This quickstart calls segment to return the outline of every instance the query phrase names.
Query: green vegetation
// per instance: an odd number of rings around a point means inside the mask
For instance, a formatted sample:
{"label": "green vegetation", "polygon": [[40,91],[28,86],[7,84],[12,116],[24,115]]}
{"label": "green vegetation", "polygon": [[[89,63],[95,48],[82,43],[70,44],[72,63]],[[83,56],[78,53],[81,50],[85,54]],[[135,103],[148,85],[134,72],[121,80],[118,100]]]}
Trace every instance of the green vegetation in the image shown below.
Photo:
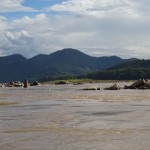
{"label": "green vegetation", "polygon": [[68,81],[70,83],[74,84],[79,83],[80,84],[87,83],[100,82],[98,80],[96,81],[92,79],[71,79],[65,80],[66,79],[62,80],[50,80],[46,82],[42,82],[42,84],[53,84],[57,83],[61,81]]}
{"label": "green vegetation", "polygon": [[122,59],[116,56],[106,57],[92,57],[85,54],[77,50],[73,49],[64,49],[48,55],[43,55],[41,54],[29,59],[27,59],[20,55],[15,55],[3,57],[0,57],[0,82],[6,82],[19,80],[24,82],[24,79],[28,79],[30,83],[36,80],[42,82],[57,80],[67,80],[84,79],[105,80],[135,80],[141,78],[150,78],[150,60],[129,59],[129,60]]}
{"label": "green vegetation", "polygon": [[112,70],[108,70],[100,71],[92,73],[90,73],[83,77],[87,78],[99,80],[134,80],[142,78],[147,79],[149,79],[150,77],[150,69],[140,68],[141,69],[137,68],[135,70],[135,68],[133,69],[126,69]]}
{"label": "green vegetation", "polygon": [[23,81],[24,79],[28,79],[31,83],[32,82],[36,80],[45,81],[59,79],[65,79],[74,78],[74,76],[78,76],[81,75],[86,74],[90,72],[107,68],[111,67],[117,64],[119,64],[126,61],[116,56],[106,57],[92,57],[74,49],[64,49],[60,51],[56,51],[56,52],[49,55],[43,55],[41,54],[29,59],[27,59],[19,55],[15,55],[11,56],[3,57],[0,58],[0,82],[6,82],[18,80]]}

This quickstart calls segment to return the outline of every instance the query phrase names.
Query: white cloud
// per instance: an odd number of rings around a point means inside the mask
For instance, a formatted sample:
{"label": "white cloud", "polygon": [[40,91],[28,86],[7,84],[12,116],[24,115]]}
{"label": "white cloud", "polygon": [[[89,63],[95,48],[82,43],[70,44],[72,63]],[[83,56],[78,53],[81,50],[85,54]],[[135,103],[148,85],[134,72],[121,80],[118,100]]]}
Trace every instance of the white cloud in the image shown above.
{"label": "white cloud", "polygon": [[22,30],[18,32],[6,32],[5,36],[7,40],[11,42],[12,44],[17,45],[15,44],[22,45],[23,43],[27,44],[30,40],[32,37],[29,33],[26,32],[28,31]]}
{"label": "white cloud", "polygon": [[[49,7],[50,10],[61,11],[69,12],[70,13],[54,14],[39,14],[33,17],[25,16],[21,18],[15,19],[10,21],[3,17],[0,17],[0,55],[6,55],[15,53],[19,53],[27,57],[31,57],[37,54],[41,53],[48,54],[57,50],[69,47],[75,48],[81,50],[86,53],[92,55],[98,56],[113,55],[117,55],[126,58],[134,57],[143,58],[149,58],[150,53],[149,48],[150,50],[149,38],[150,40],[150,18],[149,14],[150,10],[148,5],[150,2],[146,0],[141,1],[139,0],[83,0],[70,0],[65,2]],[[147,7],[146,11],[143,10]]]}
{"label": "white cloud", "polygon": [[0,12],[8,12],[6,13],[11,12],[15,12],[19,11],[26,12],[31,12],[36,10],[32,9],[34,8],[28,7],[23,6],[23,0],[1,0],[0,3]]}
{"label": "white cloud", "polygon": [[102,17],[114,15],[121,15],[133,17],[137,17],[139,12],[137,10],[139,6],[139,3],[138,3],[133,0],[91,0],[70,0],[68,1],[62,2],[62,3],[51,6],[48,8],[47,9],[47,10],[60,11],[70,12],[75,14],[84,15],[89,15],[97,17]]}

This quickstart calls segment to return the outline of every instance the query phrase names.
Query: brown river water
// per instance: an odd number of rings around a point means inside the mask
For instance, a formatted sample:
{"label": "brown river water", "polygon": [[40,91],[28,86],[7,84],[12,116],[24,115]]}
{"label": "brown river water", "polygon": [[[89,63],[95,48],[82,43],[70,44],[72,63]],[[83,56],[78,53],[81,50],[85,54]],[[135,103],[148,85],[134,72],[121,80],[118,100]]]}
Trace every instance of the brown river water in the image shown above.
{"label": "brown river water", "polygon": [[[36,87],[30,87],[26,89],[22,88],[0,88],[0,150],[150,150],[150,90],[123,90],[123,89],[116,91],[99,90],[95,91],[83,91],[82,89],[90,86],[103,87],[109,86],[110,83],[96,83],[98,84],[68,85],[47,85]],[[122,86],[125,83],[121,83]]]}

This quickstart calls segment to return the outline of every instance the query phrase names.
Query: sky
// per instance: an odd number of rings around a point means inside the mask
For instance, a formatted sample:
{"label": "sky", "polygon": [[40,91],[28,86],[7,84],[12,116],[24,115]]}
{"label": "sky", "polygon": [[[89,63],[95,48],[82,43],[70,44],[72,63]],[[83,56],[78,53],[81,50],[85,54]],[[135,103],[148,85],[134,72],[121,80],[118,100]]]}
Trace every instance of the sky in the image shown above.
{"label": "sky", "polygon": [[72,48],[77,49],[89,55],[98,57],[103,56],[109,56],[116,55],[123,58],[132,58],[149,59],[150,53],[150,1],[148,0],[0,0],[0,56],[5,56],[13,54],[20,54],[28,58],[30,58],[38,54],[50,54],[58,50],[65,48]]}

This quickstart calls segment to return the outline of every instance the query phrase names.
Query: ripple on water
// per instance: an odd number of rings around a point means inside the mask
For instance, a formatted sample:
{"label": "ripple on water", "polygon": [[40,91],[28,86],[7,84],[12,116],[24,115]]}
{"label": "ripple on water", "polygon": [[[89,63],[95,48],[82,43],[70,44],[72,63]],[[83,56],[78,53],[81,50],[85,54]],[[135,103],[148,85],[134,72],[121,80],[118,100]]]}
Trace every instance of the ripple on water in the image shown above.
{"label": "ripple on water", "polygon": [[[21,88],[5,89],[0,90],[0,117],[1,121],[0,130],[0,146],[3,150],[7,149],[16,150],[24,149],[33,150],[39,150],[43,149],[48,150],[50,149],[55,150],[61,150],[66,149],[77,150],[93,149],[97,150],[101,149],[112,150],[121,149],[138,150],[143,149],[148,150],[150,146],[149,140],[150,130],[150,122],[149,120],[150,112],[149,108],[150,104],[150,94],[149,90],[144,91],[138,90],[100,91],[82,91],[81,89],[88,85],[77,86],[69,85],[55,86],[57,85],[50,85],[45,87],[34,87],[26,89]],[[94,84],[91,86],[101,87],[101,84]],[[46,90],[47,87],[51,90]],[[103,86],[106,87],[105,83]]]}

